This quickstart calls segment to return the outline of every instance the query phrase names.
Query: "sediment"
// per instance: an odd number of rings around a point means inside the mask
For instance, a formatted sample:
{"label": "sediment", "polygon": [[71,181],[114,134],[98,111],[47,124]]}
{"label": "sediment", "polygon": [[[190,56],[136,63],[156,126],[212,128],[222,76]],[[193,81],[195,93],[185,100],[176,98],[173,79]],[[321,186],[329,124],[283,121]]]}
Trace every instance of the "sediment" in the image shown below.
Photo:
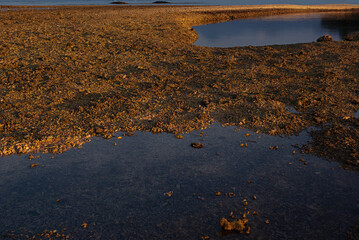
{"label": "sediment", "polygon": [[[359,6],[350,5],[298,6],[285,5],[266,6],[191,7],[187,6],[98,6],[60,7],[41,9],[9,7],[9,11],[0,11],[0,156],[40,152],[59,153],[88,141],[95,135],[109,137],[117,131],[131,132],[141,130],[156,133],[166,132],[181,133],[208,127],[215,121],[274,135],[291,135],[315,125],[319,130],[313,131],[313,141],[305,147],[305,151],[345,163],[347,167],[358,169],[359,120],[352,115],[359,109],[359,41],[314,42],[303,44],[279,45],[260,47],[215,48],[194,46],[197,35],[192,26],[245,18],[292,13],[325,12],[359,13]],[[297,111],[289,111],[288,106]]]}

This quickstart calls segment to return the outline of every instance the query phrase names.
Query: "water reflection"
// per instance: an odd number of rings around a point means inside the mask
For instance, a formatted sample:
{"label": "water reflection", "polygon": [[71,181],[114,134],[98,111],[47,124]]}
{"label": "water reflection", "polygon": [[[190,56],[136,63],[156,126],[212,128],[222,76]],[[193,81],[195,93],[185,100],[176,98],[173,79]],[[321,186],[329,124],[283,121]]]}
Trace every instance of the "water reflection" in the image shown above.
{"label": "water reflection", "polygon": [[[51,159],[49,155],[42,155],[30,162],[26,156],[11,156],[1,159],[0,164],[0,221],[0,233],[15,230],[15,234],[28,231],[41,232],[45,229],[65,229],[72,239],[116,239],[198,239],[207,235],[212,239],[218,239],[220,234],[219,221],[221,217],[227,217],[231,211],[240,209],[244,213],[243,198],[248,200],[246,211],[257,211],[258,216],[248,215],[250,225],[253,230],[249,238],[256,239],[342,239],[349,228],[355,224],[359,215],[359,174],[341,170],[336,163],[331,163],[315,157],[300,154],[293,144],[302,144],[311,139],[306,132],[289,138],[274,137],[255,133],[247,130],[237,131],[231,127],[224,128],[219,125],[215,125],[201,133],[196,131],[179,140],[170,134],[155,135],[148,133],[137,132],[134,137],[106,140],[96,138],[81,149],[72,149]],[[201,142],[206,145],[203,149],[195,149],[190,147],[191,142]],[[29,168],[30,163],[39,163],[37,168]],[[226,239],[237,239],[238,235],[231,234]],[[233,192],[237,196],[230,198],[224,195]],[[163,194],[173,190],[173,196],[169,197]],[[222,193],[220,197],[214,194],[218,191]],[[86,228],[80,227],[84,223],[88,223]],[[278,150],[269,149],[278,145]],[[268,218],[271,224],[264,224]],[[256,194],[257,200],[251,199]]]}
{"label": "water reflection", "polygon": [[214,47],[223,47],[246,46],[250,45],[257,46],[280,44],[286,44],[312,42],[322,35],[327,34],[331,35],[334,40],[341,40],[345,38],[349,32],[359,31],[358,13],[352,13],[350,14],[305,14],[289,15],[251,19],[246,19],[214,24],[198,26],[194,27],[199,36],[198,40],[194,43],[196,45]]}
{"label": "water reflection", "polygon": [[350,33],[354,32],[359,31],[359,13],[349,13],[345,14],[332,14],[324,15],[321,19],[321,24],[324,29],[326,29],[336,31],[339,33],[341,39],[345,39],[346,36]]}

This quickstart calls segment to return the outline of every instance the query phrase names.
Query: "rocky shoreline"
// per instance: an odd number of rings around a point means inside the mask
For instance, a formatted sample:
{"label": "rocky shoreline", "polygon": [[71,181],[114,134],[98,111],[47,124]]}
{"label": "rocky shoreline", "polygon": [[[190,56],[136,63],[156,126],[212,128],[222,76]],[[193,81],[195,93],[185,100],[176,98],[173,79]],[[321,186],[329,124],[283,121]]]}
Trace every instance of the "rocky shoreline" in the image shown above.
{"label": "rocky shoreline", "polygon": [[[112,133],[119,131],[129,132],[142,130],[157,133],[165,132],[180,133],[208,127],[214,122],[246,128],[272,135],[292,135],[313,126],[320,130],[312,131],[313,141],[303,148],[304,151],[344,163],[347,168],[359,169],[359,119],[352,115],[359,107],[359,41],[328,42],[257,47],[213,48],[192,46],[198,36],[191,26],[243,18],[291,13],[340,11],[349,12],[359,12],[359,7],[346,5],[300,6],[280,5],[276,6],[196,7],[172,6],[120,6],[56,7],[56,9],[26,9],[0,12],[0,156],[41,152],[59,153],[88,141],[95,135],[110,138]],[[296,112],[288,111],[288,107],[294,108]]]}

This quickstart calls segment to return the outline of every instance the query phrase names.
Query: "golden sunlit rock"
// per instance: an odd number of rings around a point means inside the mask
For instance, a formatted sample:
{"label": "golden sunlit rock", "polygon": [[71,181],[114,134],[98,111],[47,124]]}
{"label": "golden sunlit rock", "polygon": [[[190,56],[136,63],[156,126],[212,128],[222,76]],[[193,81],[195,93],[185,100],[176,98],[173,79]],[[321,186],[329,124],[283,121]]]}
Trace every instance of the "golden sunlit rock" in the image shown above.
{"label": "golden sunlit rock", "polygon": [[[358,66],[359,44],[356,35],[351,36],[349,41],[279,45],[266,47],[206,48],[192,45],[198,36],[191,26],[259,16],[269,16],[288,13],[299,13],[340,10],[355,11],[356,6],[273,6],[269,8],[250,6],[172,6],[164,7],[134,6],[130,8],[120,6],[97,6],[57,7],[53,9],[22,9],[20,14],[16,11],[0,11],[0,156],[41,152],[60,153],[88,141],[94,136],[109,138],[116,132],[132,132],[141,130],[156,133],[166,132],[176,134],[207,128],[216,121],[224,125],[232,125],[271,135],[293,135],[315,125],[323,130],[312,130],[313,140],[306,148],[314,150],[306,152],[342,162],[347,167],[358,169],[358,119],[352,116],[359,109],[358,90],[359,78]],[[292,106],[298,113],[287,112],[286,106]],[[329,144],[331,138],[334,144]]]}
{"label": "golden sunlit rock", "polygon": [[31,164],[30,167],[31,168],[37,167],[38,165],[36,162],[35,164]]}
{"label": "golden sunlit rock", "polygon": [[246,218],[244,218],[232,221],[233,222],[229,222],[226,218],[223,217],[220,221],[220,226],[224,229],[222,230],[231,231],[236,231],[240,233],[243,233],[246,227],[247,227],[248,221]]}
{"label": "golden sunlit rock", "polygon": [[164,195],[170,197],[172,197],[173,193],[173,191],[170,191],[163,194]]}
{"label": "golden sunlit rock", "polygon": [[196,143],[191,143],[191,147],[199,149],[199,148],[203,148],[204,146],[204,144],[198,142]]}

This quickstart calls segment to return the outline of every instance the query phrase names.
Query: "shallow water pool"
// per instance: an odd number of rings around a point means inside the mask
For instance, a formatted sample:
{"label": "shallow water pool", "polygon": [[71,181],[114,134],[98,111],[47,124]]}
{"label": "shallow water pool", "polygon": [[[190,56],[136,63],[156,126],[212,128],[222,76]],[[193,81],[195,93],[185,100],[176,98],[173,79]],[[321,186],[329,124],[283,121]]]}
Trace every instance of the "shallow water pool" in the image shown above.
{"label": "shallow water pool", "polygon": [[328,34],[332,36],[335,41],[343,40],[348,34],[359,30],[359,13],[337,14],[320,14],[317,13],[313,14],[307,14],[285,15],[269,17],[246,19],[232,21],[214,24],[203,25],[194,27],[198,35],[198,40],[193,44],[201,46],[216,47],[255,46],[259,46],[281,44],[288,44],[312,42],[316,41],[319,37]]}
{"label": "shallow water pool", "polygon": [[[51,158],[50,154],[41,154],[30,161],[28,156],[9,156],[0,160],[0,233],[10,237],[22,234],[35,235],[46,230],[55,230],[73,239],[145,239],[199,239],[207,235],[212,239],[265,239],[345,239],[347,232],[355,225],[359,215],[359,176],[357,172],[346,171],[338,167],[337,163],[329,162],[313,156],[301,154],[294,145],[306,143],[310,138],[308,132],[303,132],[297,136],[285,137],[275,137],[215,124],[211,128],[183,135],[183,139],[177,139],[173,134],[161,134],[157,135],[137,131],[133,137],[113,138],[109,140],[95,138],[80,149],[73,149]],[[232,210],[237,218],[246,212],[252,232],[248,235],[222,232],[218,222],[223,217],[228,218]],[[204,148],[196,149],[189,146],[194,142],[204,143]],[[36,163],[37,167],[30,168],[30,164]],[[249,205],[244,206],[244,198]],[[259,214],[253,216],[253,211]]]}

